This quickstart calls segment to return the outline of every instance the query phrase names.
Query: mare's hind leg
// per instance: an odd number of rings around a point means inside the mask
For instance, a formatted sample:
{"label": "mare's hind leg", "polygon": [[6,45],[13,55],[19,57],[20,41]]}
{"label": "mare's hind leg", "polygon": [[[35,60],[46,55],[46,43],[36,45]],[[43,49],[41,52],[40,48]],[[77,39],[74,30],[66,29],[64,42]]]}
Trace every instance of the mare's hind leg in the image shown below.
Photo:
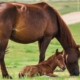
{"label": "mare's hind leg", "polygon": [[48,37],[44,37],[38,41],[39,45],[40,54],[39,58],[39,62],[40,62],[44,61],[45,57],[45,53],[48,46],[52,38],[52,36]]}
{"label": "mare's hind leg", "polygon": [[10,77],[6,69],[4,60],[5,52],[6,46],[7,48],[8,39],[4,39],[0,41],[0,61],[1,69],[3,77],[4,79],[4,77],[11,78],[11,75]]}

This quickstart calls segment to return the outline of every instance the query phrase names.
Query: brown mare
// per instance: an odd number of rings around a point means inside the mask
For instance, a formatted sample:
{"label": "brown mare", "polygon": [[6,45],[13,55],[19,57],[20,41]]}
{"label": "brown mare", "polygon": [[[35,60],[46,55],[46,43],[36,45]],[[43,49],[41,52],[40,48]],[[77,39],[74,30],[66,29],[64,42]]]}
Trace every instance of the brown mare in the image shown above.
{"label": "brown mare", "polygon": [[64,60],[64,56],[63,52],[58,52],[58,49],[57,49],[55,54],[48,58],[47,60],[43,61],[37,65],[32,65],[26,66],[20,71],[19,76],[19,77],[23,77],[25,75],[30,77],[34,77],[34,76],[39,74],[40,76],[45,75],[53,77],[57,77],[57,75],[53,74],[53,72],[57,66],[61,68],[63,70],[67,69],[66,68],[66,66]]}
{"label": "brown mare", "polygon": [[45,58],[45,53],[48,46],[51,40],[55,37],[60,43],[65,51],[66,54],[65,55],[67,68],[70,74],[73,75],[79,75],[78,56],[79,52],[78,47],[74,40],[68,27],[61,17],[60,16],[58,12],[53,8],[47,4],[45,3],[30,4],[20,3],[16,3],[8,2],[10,3],[5,2],[1,2],[3,3],[0,3],[0,59],[1,69],[3,77],[11,78],[8,73],[6,69],[4,59],[6,47],[7,47],[9,39],[10,39],[16,42],[25,44],[30,43],[37,41],[38,41],[40,53],[39,60],[39,62],[42,62]]}

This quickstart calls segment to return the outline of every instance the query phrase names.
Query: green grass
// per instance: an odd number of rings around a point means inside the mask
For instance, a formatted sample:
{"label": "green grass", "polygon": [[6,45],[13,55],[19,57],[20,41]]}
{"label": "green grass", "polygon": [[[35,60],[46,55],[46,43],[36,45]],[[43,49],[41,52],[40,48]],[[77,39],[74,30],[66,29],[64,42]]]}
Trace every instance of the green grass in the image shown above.
{"label": "green grass", "polygon": [[73,37],[77,44],[80,44],[80,23],[77,23],[73,25],[69,25],[71,26],[69,27],[72,33]]}
{"label": "green grass", "polygon": [[[60,14],[65,14],[76,11],[80,11],[80,0],[78,4],[76,0],[76,2],[70,1],[72,2],[68,1],[70,2],[50,2],[49,4],[60,12]],[[79,6],[79,7],[78,8],[78,6]]]}
{"label": "green grass", "polygon": [[[16,43],[12,41],[9,41],[8,48],[9,46],[9,49],[6,55],[5,56],[5,60],[7,68],[7,69],[9,73],[13,78],[13,80],[19,80],[19,78],[18,79],[18,74],[19,72],[22,68],[23,67],[26,65],[38,64],[36,63],[38,63],[39,51],[37,42],[29,44],[24,45],[22,44]],[[80,78],[80,76],[76,77],[70,77],[68,71],[66,70],[63,72],[53,72],[58,75],[60,76],[57,78],[51,78],[39,77],[29,78],[25,77],[21,79],[20,80],[74,80],[72,79],[77,80],[79,80]],[[46,52],[46,58],[47,58],[53,54],[54,54],[55,51],[58,47],[59,51],[62,51],[62,48],[59,43],[56,39],[53,39],[50,44]],[[69,25],[69,28],[77,44],[80,44],[80,23],[76,23],[78,24]],[[0,80],[3,80],[2,76],[1,75],[1,71],[0,73]],[[4,80],[7,80],[5,78]],[[58,67],[57,69],[59,69]]]}
{"label": "green grass", "polygon": [[[12,41],[9,41],[8,48],[9,46],[9,50],[5,56],[5,61],[7,68],[7,69],[9,73],[13,78],[13,80],[80,80],[80,76],[76,77],[70,77],[68,71],[66,70],[63,72],[54,72],[54,73],[59,75],[59,77],[57,78],[49,78],[41,77],[27,78],[25,77],[21,79],[18,78],[18,74],[20,70],[21,70],[23,66],[28,65],[37,64],[39,59],[39,51],[37,42],[29,44],[24,45],[22,44],[16,43]],[[59,2],[53,2],[48,4],[52,5],[51,6],[55,7],[58,11],[59,12],[62,14],[64,14],[75,11],[78,11],[77,7],[77,3],[75,2],[71,3],[73,2],[65,2],[67,3],[63,2],[65,3]],[[55,51],[58,47],[59,51],[62,51],[62,48],[59,43],[56,39],[53,39],[50,44],[46,52],[46,59],[53,54],[54,54]],[[78,24],[69,25],[70,30],[73,36],[73,37],[77,44],[80,44],[80,23],[76,23]],[[6,80],[8,79],[3,79],[1,75],[1,70],[0,73],[0,80]],[[79,60],[79,64],[80,66],[80,62]],[[79,5],[80,7],[80,2]],[[59,69],[58,67],[57,69]]]}

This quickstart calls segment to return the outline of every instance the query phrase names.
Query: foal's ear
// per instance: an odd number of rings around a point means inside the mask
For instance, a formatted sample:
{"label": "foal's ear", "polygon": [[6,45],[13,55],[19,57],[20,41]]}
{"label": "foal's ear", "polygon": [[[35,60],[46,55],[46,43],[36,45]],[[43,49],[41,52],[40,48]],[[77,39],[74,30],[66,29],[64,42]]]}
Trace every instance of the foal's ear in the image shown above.
{"label": "foal's ear", "polygon": [[76,45],[76,47],[80,52],[80,45]]}
{"label": "foal's ear", "polygon": [[61,54],[63,55],[64,54],[64,50],[62,50]]}
{"label": "foal's ear", "polygon": [[76,48],[78,51],[78,57],[80,57],[80,45],[77,45]]}
{"label": "foal's ear", "polygon": [[62,55],[63,57],[65,55],[65,51],[63,49],[61,53]]}
{"label": "foal's ear", "polygon": [[56,51],[56,55],[60,54],[59,53],[57,48]]}

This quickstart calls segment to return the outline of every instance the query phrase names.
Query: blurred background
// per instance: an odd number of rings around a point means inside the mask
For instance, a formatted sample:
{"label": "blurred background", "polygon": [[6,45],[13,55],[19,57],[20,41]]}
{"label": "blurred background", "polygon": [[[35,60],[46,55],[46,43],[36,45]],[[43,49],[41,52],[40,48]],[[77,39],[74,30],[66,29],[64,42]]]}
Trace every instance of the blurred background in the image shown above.
{"label": "blurred background", "polygon": [[80,11],[80,0],[0,0],[0,2],[2,2],[7,1],[5,2],[11,1],[20,2],[27,3],[31,4],[32,3],[45,2],[51,5],[52,6],[53,6],[62,14],[63,14],[75,11]]}

